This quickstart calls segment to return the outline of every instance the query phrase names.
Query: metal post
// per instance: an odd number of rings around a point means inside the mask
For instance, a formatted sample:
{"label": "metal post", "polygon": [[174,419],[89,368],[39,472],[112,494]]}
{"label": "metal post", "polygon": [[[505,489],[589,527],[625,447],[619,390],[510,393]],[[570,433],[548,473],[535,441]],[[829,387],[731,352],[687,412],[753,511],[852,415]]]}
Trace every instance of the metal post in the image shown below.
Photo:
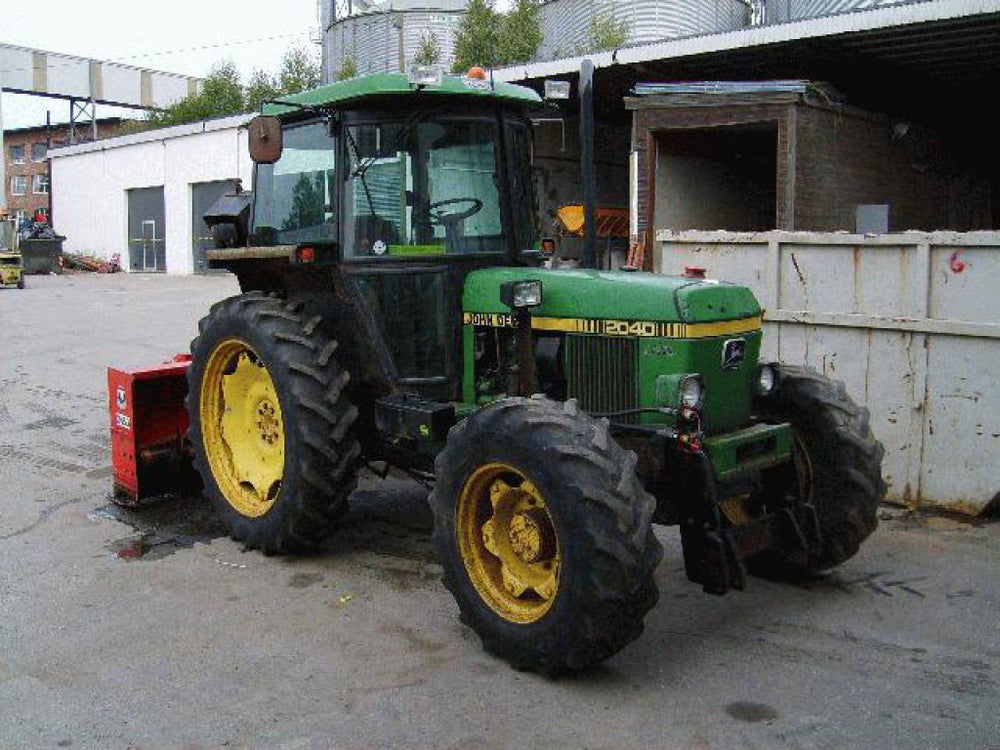
{"label": "metal post", "polygon": [[54,203],[53,198],[52,161],[48,154],[52,147],[52,134],[51,111],[47,109],[46,116],[46,172],[48,179],[48,221],[50,227],[55,227],[55,221],[53,207]]}
{"label": "metal post", "polygon": [[6,160],[6,155],[3,138],[3,121],[2,106],[3,90],[0,86],[0,216],[6,211],[6,201],[7,181],[5,168]]}
{"label": "metal post", "polygon": [[77,142],[76,125],[76,100],[72,98],[70,100],[70,112],[69,135],[69,144],[74,146]]}
{"label": "metal post", "polygon": [[584,59],[581,64],[579,85],[580,93],[581,172],[585,231],[583,252],[580,265],[585,268],[593,268],[597,267],[596,248],[595,177],[594,156],[593,62],[589,59]]}

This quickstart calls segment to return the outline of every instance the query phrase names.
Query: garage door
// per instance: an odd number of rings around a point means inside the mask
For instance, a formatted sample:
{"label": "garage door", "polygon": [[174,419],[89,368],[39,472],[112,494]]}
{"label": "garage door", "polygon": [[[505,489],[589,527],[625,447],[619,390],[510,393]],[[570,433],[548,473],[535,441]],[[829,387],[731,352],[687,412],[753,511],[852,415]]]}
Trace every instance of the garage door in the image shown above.
{"label": "garage door", "polygon": [[127,190],[128,205],[129,268],[134,271],[166,271],[166,263],[164,194],[163,186],[148,188]]}
{"label": "garage door", "polygon": [[234,190],[235,180],[224,180],[191,184],[192,214],[192,232],[193,266],[195,273],[203,273],[209,271],[205,251],[214,247],[211,231],[202,218],[203,215],[219,197]]}

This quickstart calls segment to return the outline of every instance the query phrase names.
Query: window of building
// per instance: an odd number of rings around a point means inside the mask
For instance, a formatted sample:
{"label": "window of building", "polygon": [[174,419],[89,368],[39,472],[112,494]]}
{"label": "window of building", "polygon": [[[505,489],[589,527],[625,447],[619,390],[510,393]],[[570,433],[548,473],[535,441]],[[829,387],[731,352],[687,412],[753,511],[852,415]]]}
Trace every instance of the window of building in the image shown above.
{"label": "window of building", "polygon": [[23,164],[25,161],[25,149],[23,144],[18,145],[11,145],[9,148],[9,153],[10,163],[15,164]]}
{"label": "window of building", "polygon": [[47,147],[45,143],[31,143],[31,160],[34,162],[41,162],[45,160],[47,155]]}
{"label": "window of building", "polygon": [[32,192],[35,194],[49,194],[49,177],[45,174],[37,174],[33,175],[32,186]]}
{"label": "window of building", "polygon": [[12,195],[19,196],[27,195],[27,177],[24,175],[15,175],[10,178],[10,190]]}

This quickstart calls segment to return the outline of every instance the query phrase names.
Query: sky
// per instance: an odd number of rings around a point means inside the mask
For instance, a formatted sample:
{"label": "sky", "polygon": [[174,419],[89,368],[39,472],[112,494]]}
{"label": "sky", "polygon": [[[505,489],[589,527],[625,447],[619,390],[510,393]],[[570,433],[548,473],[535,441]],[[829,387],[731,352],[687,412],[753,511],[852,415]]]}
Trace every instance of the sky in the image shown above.
{"label": "sky", "polygon": [[[318,31],[317,0],[285,0],[279,3],[235,2],[228,0],[169,0],[163,3],[140,0],[99,0],[90,3],[79,0],[0,0],[0,42],[103,60],[110,60],[140,67],[201,77],[208,74],[214,64],[226,59],[234,62],[245,80],[257,68],[276,74],[283,54],[293,44],[318,52],[318,47],[309,40]],[[45,124],[46,111],[51,111],[53,122],[68,122],[70,105],[67,101],[4,93],[2,104],[3,127],[7,129]],[[98,117],[121,115],[122,110],[98,107]]]}

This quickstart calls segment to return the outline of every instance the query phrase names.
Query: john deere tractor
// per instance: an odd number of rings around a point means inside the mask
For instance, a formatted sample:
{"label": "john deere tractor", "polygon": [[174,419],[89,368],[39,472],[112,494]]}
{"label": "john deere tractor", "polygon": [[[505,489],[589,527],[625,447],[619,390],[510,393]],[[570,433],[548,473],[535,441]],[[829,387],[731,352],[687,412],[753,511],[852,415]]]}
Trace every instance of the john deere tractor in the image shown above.
{"label": "john deere tractor", "polygon": [[637,638],[658,595],[653,575],[663,553],[653,523],[680,525],[686,575],[712,594],[742,588],[748,568],[819,571],[849,559],[876,526],[876,506],[883,494],[881,447],[870,432],[867,412],[853,403],[842,386],[804,368],[759,363],[763,311],[749,288],[707,279],[695,269],[680,277],[640,272],[544,269],[533,196],[529,113],[540,101],[531,89],[474,78],[371,75],[325,86],[271,105],[248,125],[255,172],[253,193],[233,196],[212,215],[221,248],[209,252],[211,264],[236,274],[243,293],[215,304],[200,324],[187,373],[188,442],[207,493],[232,537],[267,553],[307,551],[335,531],[362,464],[393,467],[434,483],[430,501],[445,583],[486,649],[516,666],[552,675],[593,665]]}

